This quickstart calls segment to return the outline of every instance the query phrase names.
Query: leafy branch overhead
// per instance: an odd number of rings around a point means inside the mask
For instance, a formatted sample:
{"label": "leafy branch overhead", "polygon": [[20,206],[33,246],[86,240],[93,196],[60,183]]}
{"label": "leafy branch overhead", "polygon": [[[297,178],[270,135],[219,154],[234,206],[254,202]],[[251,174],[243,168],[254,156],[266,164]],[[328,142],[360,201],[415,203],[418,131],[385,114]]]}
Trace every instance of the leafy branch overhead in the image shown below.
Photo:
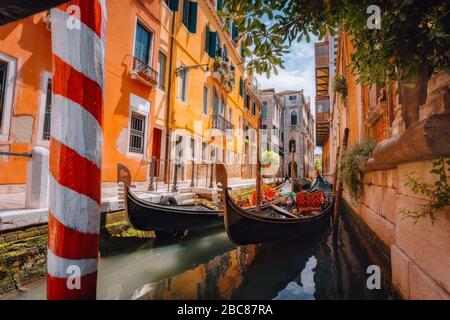
{"label": "leafy branch overhead", "polygon": [[[309,42],[314,35],[320,39],[328,33],[333,36],[337,31],[337,27],[351,35],[355,50],[352,56],[352,65],[361,82],[383,84],[386,79],[396,80],[405,79],[416,73],[418,64],[427,63],[432,70],[449,70],[450,54],[450,2],[445,0],[424,1],[420,0],[307,0],[224,0],[224,12],[232,12],[232,17],[242,36],[248,63],[249,71],[269,75],[283,68],[283,55],[289,52],[290,45],[294,42],[299,42],[304,39]],[[370,16],[366,9],[372,5],[377,5],[381,10],[381,29],[369,29],[366,24]]]}

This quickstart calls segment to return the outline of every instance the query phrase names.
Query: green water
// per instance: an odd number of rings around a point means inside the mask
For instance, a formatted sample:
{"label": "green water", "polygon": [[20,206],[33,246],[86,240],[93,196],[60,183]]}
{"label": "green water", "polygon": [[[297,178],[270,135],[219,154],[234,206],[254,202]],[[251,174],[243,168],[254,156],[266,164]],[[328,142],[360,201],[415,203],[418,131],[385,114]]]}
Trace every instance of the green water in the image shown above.
{"label": "green water", "polygon": [[[375,263],[370,257],[376,256],[362,246],[360,241],[351,230],[348,220],[344,214],[340,221],[337,242],[333,242],[331,228],[313,237],[275,244],[235,247],[228,239],[224,230],[213,230],[209,232],[190,236],[182,240],[176,239],[152,240],[116,238],[102,241],[102,257],[99,261],[98,299],[129,299],[134,295],[143,299],[300,299],[304,300],[321,299],[388,299],[385,288],[369,290],[365,285],[369,276],[366,272],[368,266]],[[45,299],[45,278],[26,292],[18,293],[8,297],[10,299]]]}

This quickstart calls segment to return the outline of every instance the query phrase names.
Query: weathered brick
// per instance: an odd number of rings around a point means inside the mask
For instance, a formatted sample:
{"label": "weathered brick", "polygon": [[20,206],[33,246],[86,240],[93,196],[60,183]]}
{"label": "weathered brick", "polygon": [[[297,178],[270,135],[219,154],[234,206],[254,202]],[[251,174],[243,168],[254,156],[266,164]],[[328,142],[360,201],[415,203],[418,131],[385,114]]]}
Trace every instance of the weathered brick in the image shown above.
{"label": "weathered brick", "polygon": [[434,281],[420,268],[414,264],[410,264],[409,270],[410,286],[410,299],[417,300],[450,300],[450,294],[447,292]]}
{"label": "weathered brick", "polygon": [[392,223],[395,224],[396,210],[396,189],[388,188],[383,188],[383,194],[382,213],[383,217],[384,217]]}
{"label": "weathered brick", "polygon": [[4,235],[6,236],[4,238],[6,242],[16,241],[17,239],[17,234],[15,233],[11,234]]}
{"label": "weathered brick", "polygon": [[396,240],[396,244],[422,269],[433,279],[442,285],[446,291],[450,292],[450,211],[446,207],[435,212],[436,220],[433,225],[428,218],[421,218],[416,223],[410,218],[404,218],[399,211],[400,208],[418,208],[426,202],[416,198],[401,195],[397,195],[397,210],[395,234]]}
{"label": "weathered brick", "polygon": [[392,283],[394,288],[401,294],[403,299],[409,299],[410,295],[409,265],[411,261],[407,255],[403,252],[395,245],[391,245],[391,256],[392,278]]}

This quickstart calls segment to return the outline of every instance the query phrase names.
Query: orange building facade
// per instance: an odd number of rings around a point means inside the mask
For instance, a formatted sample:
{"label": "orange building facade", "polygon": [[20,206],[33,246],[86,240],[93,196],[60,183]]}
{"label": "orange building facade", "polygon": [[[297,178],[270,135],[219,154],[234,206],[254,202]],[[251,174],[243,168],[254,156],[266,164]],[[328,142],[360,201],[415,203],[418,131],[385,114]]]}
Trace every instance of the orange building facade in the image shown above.
{"label": "orange building facade", "polygon": [[[148,176],[148,161],[152,155],[160,155],[162,148],[161,143],[154,145],[153,140],[159,141],[164,123],[164,114],[156,103],[160,77],[158,70],[163,0],[141,1],[107,1],[108,17],[106,31],[104,110],[102,181],[111,182],[116,180],[117,163],[122,163],[129,168],[135,181],[145,181]],[[14,153],[14,155],[0,155],[0,184],[4,190],[23,186],[26,182],[28,157],[20,156],[30,154],[34,146],[48,147],[51,124],[51,111],[52,99],[51,95],[52,59],[50,16],[49,12],[43,12],[28,18],[0,27],[0,65],[2,69],[2,87],[0,135],[0,151]]]}

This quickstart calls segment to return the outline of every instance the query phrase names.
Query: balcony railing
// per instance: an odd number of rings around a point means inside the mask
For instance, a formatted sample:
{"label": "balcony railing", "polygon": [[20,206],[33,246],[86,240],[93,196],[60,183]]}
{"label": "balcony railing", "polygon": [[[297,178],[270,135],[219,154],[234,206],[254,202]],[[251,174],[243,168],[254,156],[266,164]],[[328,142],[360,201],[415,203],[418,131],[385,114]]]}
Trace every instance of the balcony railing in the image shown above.
{"label": "balcony railing", "polygon": [[233,125],[222,116],[220,115],[215,114],[211,116],[211,127],[214,129],[219,129],[223,131],[224,131],[228,129],[232,129],[234,128]]}
{"label": "balcony railing", "polygon": [[133,67],[130,73],[130,76],[134,79],[136,79],[141,82],[151,87],[153,87],[157,84],[159,75],[158,72],[145,63],[139,59],[135,57],[133,57]]}

